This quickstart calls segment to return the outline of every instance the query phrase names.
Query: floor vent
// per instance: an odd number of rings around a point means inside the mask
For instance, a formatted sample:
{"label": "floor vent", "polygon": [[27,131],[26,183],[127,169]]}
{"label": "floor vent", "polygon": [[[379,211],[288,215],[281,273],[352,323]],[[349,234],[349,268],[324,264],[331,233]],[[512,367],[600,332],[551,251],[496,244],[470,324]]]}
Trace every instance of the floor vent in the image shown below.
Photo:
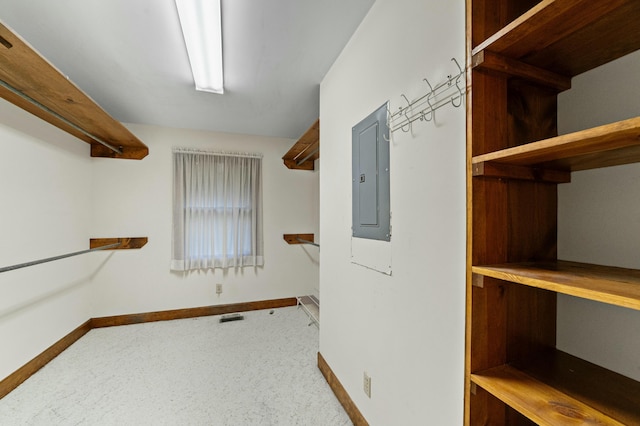
{"label": "floor vent", "polygon": [[244,316],[240,314],[236,313],[234,314],[224,315],[220,318],[219,322],[222,323],[234,321],[243,320],[244,318]]}

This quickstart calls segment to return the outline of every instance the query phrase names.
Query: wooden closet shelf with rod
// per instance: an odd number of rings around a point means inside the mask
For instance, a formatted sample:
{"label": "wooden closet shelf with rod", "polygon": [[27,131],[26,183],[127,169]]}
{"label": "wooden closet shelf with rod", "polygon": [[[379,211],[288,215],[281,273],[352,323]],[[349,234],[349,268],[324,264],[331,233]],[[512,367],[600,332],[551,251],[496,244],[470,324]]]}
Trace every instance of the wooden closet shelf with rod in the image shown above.
{"label": "wooden closet shelf with rod", "polygon": [[293,169],[307,170],[314,171],[314,161],[320,157],[320,143],[319,128],[320,124],[318,119],[299,139],[282,158],[286,168]]}
{"label": "wooden closet shelf with rod", "polygon": [[106,250],[112,250],[135,249],[143,247],[147,242],[147,237],[139,237],[135,238],[116,238],[94,239],[90,239],[90,248],[88,249],[37,260],[0,268],[0,273],[1,273],[37,265],[83,254],[95,251]]}
{"label": "wooden closet shelf with rod", "polygon": [[143,159],[148,153],[148,147],[143,143],[119,122],[114,119],[26,42],[8,28],[0,23],[0,96],[10,102],[91,145],[91,156],[130,159]]}
{"label": "wooden closet shelf with rod", "polygon": [[320,247],[320,245],[314,242],[314,234],[284,234],[283,237],[285,241],[289,244],[308,244],[313,246]]}

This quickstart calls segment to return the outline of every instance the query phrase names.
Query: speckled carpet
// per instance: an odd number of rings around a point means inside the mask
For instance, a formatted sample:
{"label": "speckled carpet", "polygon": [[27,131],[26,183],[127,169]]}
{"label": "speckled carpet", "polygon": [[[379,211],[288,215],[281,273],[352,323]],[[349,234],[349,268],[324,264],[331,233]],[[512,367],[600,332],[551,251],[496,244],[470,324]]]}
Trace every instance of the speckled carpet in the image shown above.
{"label": "speckled carpet", "polygon": [[243,313],[245,320],[221,323],[218,316],[97,329],[91,331],[7,396],[0,400],[0,425],[186,425],[283,426],[292,425],[331,426],[352,425],[317,367],[318,329],[308,325],[309,320],[303,311],[295,307],[279,309]]}

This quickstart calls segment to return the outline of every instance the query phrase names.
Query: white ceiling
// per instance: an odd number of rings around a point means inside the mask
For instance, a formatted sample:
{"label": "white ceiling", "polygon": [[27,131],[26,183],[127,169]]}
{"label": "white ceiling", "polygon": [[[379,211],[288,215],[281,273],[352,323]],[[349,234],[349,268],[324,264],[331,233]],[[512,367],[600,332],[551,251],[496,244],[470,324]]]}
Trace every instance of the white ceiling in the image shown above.
{"label": "white ceiling", "polygon": [[375,0],[222,0],[225,95],[195,91],[177,15],[174,0],[0,0],[0,20],[21,36],[115,118],[123,122],[293,138],[298,138],[319,116],[319,84],[326,73]]}

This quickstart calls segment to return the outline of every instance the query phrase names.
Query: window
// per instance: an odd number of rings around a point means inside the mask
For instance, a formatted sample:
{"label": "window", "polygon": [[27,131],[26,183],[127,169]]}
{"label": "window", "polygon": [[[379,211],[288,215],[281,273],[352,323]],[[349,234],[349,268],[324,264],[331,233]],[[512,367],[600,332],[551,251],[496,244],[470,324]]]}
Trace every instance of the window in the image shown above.
{"label": "window", "polygon": [[215,153],[174,149],[173,157],[173,240],[171,269],[183,271],[201,269],[238,267],[263,265],[261,158],[261,156],[248,154]]}

